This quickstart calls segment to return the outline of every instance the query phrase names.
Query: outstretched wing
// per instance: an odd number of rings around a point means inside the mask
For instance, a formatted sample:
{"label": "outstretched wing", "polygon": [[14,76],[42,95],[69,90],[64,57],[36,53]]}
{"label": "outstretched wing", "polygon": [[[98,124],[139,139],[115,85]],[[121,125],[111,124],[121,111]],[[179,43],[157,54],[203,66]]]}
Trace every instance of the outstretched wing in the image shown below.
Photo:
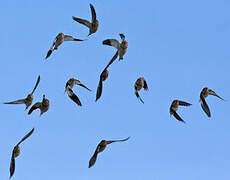
{"label": "outstretched wing", "polygon": [[91,158],[89,162],[89,164],[88,168],[92,167],[95,163],[97,159],[98,152],[97,149],[96,150]]}
{"label": "outstretched wing", "polygon": [[182,101],[179,100],[179,105],[182,106],[191,106],[192,104]]}
{"label": "outstretched wing", "polygon": [[205,99],[202,95],[200,96],[201,102],[201,106],[203,110],[207,115],[209,117],[211,117],[210,109],[209,109],[208,105],[205,100]]}
{"label": "outstretched wing", "polygon": [[88,91],[92,91],[84,85],[79,81],[80,82],[77,82],[78,85],[88,90]]}
{"label": "outstretched wing", "polygon": [[51,55],[55,47],[56,42],[58,38],[58,36],[56,36],[55,40],[54,40],[52,45],[48,52],[47,51],[46,59]]}
{"label": "outstretched wing", "polygon": [[103,87],[103,83],[101,78],[100,77],[99,83],[97,89],[96,98],[96,102],[101,96]]}
{"label": "outstretched wing", "polygon": [[40,109],[42,105],[42,103],[38,102],[34,104],[30,109],[28,113],[29,114],[31,114],[35,109],[39,108]]}
{"label": "outstretched wing", "polygon": [[211,95],[213,95],[217,97],[222,100],[225,100],[222,98],[213,91],[214,90],[208,89],[208,93]]}
{"label": "outstretched wing", "polygon": [[148,86],[146,80],[144,78],[144,90],[148,90]]}
{"label": "outstretched wing", "polygon": [[91,3],[90,5],[92,17],[92,22],[95,22],[96,20],[96,12],[93,5]]}
{"label": "outstretched wing", "polygon": [[88,21],[84,19],[79,18],[72,16],[72,19],[78,22],[79,23],[84,25],[88,27],[89,29],[91,27],[91,23]]}
{"label": "outstretched wing", "polygon": [[177,112],[172,109],[170,109],[173,113],[173,115],[177,120],[182,122],[185,123],[185,122],[177,113]]}
{"label": "outstretched wing", "polygon": [[138,91],[135,91],[135,94],[138,99],[140,99],[140,100],[144,105],[144,102],[140,96],[139,95]]}
{"label": "outstretched wing", "polygon": [[68,95],[77,105],[82,106],[82,105],[79,98],[77,96],[72,90],[71,88],[67,87],[67,93]]}
{"label": "outstretched wing", "polygon": [[106,69],[115,61],[118,56],[118,51],[117,51],[108,64],[105,68]]}
{"label": "outstretched wing", "polygon": [[21,104],[25,103],[25,99],[22,99],[18,100],[10,102],[4,102],[4,104]]}
{"label": "outstretched wing", "polygon": [[47,53],[46,58],[44,59],[46,59],[52,54],[53,50],[50,49]]}
{"label": "outstretched wing", "polygon": [[37,87],[40,81],[40,76],[39,74],[37,81],[33,90],[31,94],[33,94]]}
{"label": "outstretched wing", "polygon": [[34,131],[34,127],[30,132],[25,135],[17,145],[18,146],[19,145],[25,140],[29,137],[31,136]]}
{"label": "outstretched wing", "polygon": [[107,39],[102,42],[104,44],[102,45],[107,45],[115,47],[118,51],[120,44],[120,42],[118,40],[114,39]]}
{"label": "outstretched wing", "polygon": [[110,144],[116,142],[122,142],[126,141],[131,137],[127,137],[127,138],[119,140],[112,140],[106,141],[106,144]]}
{"label": "outstretched wing", "polygon": [[13,157],[13,153],[12,155],[10,165],[10,175],[9,179],[12,177],[15,171],[15,158]]}
{"label": "outstretched wing", "polygon": [[64,41],[83,41],[85,40],[78,39],[72,36],[68,35],[64,35]]}

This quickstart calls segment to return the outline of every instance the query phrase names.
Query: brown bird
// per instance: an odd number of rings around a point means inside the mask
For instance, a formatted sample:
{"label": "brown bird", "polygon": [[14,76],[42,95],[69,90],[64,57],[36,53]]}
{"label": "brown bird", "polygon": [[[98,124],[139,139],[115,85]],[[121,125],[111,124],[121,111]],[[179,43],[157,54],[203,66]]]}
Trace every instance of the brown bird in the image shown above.
{"label": "brown bird", "polygon": [[40,116],[47,111],[48,111],[49,107],[50,104],[48,99],[45,98],[45,95],[43,95],[43,98],[42,102],[38,102],[33,105],[30,109],[28,113],[30,115],[35,109],[39,108],[40,110]]}
{"label": "brown bird", "polygon": [[53,50],[57,50],[60,45],[65,41],[83,41],[85,40],[78,39],[72,36],[68,35],[64,35],[63,33],[59,33],[56,37],[50,49],[47,54],[46,59],[52,54]]}
{"label": "brown bird", "polygon": [[136,97],[140,99],[140,100],[144,105],[144,102],[139,95],[138,91],[140,91],[143,87],[146,92],[148,90],[148,86],[145,79],[142,77],[141,77],[137,79],[134,86],[135,92]]}
{"label": "brown bird", "polygon": [[108,140],[110,141],[103,140],[98,144],[96,149],[94,153],[89,162],[89,166],[88,166],[89,168],[93,166],[95,163],[96,162],[98,153],[103,152],[108,144],[110,144],[116,142],[122,142],[126,141],[131,137],[126,138],[121,140]]}
{"label": "brown bird", "polygon": [[123,34],[119,34],[122,40],[121,44],[118,40],[114,39],[107,39],[102,42],[103,45],[107,45],[115,47],[117,50],[116,54],[114,56],[110,62],[109,61],[109,65],[113,63],[113,60],[114,62],[116,58],[119,54],[119,60],[122,60],[124,55],[126,52],[128,47],[128,43],[125,39],[125,35]]}
{"label": "brown bird", "polygon": [[30,136],[31,136],[32,132],[33,134],[34,129],[34,127],[30,132],[23,137],[18,144],[17,143],[13,150],[11,158],[10,167],[10,175],[9,179],[12,177],[15,171],[15,158],[19,156],[20,154],[20,147],[19,145]]}
{"label": "brown bird", "polygon": [[209,95],[213,95],[217,97],[222,100],[225,100],[218,95],[212,90],[206,87],[204,88],[203,88],[200,94],[200,96],[201,106],[204,111],[207,115],[209,117],[211,117],[210,109],[209,109],[208,105],[205,100],[205,98]]}
{"label": "brown bird", "polygon": [[6,102],[3,104],[25,104],[26,106],[25,110],[29,108],[28,107],[32,104],[33,98],[33,94],[35,91],[40,81],[40,76],[38,76],[38,78],[34,88],[32,92],[30,94],[29,93],[25,99],[21,99],[14,101],[10,102]]}
{"label": "brown bird", "polygon": [[96,18],[96,13],[94,8],[92,4],[90,4],[91,12],[92,16],[92,20],[90,23],[88,20],[82,19],[72,16],[72,19],[78,22],[79,23],[84,25],[88,27],[89,28],[89,32],[88,36],[96,32],[98,28],[99,24],[97,19]]}
{"label": "brown bird", "polygon": [[105,68],[101,74],[100,77],[99,83],[97,89],[96,97],[96,101],[101,97],[103,86],[103,81],[105,81],[108,77],[109,74],[107,68]]}
{"label": "brown bird", "polygon": [[178,120],[185,123],[185,121],[178,115],[176,111],[178,110],[178,106],[191,106],[192,104],[182,101],[178,100],[174,100],[171,105],[170,108],[170,115],[172,115]]}
{"label": "brown bird", "polygon": [[65,91],[67,91],[68,96],[77,104],[80,106],[82,106],[82,105],[79,98],[78,97],[73,91],[72,89],[75,84],[79,85],[79,86],[83,87],[89,91],[92,91],[84,85],[78,80],[73,78],[70,78],[67,82],[65,87]]}

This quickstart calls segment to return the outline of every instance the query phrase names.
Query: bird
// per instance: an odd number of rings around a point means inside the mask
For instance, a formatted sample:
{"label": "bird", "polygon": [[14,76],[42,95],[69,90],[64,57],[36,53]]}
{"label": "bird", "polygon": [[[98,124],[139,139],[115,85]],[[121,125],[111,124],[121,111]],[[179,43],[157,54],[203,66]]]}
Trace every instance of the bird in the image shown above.
{"label": "bird", "polygon": [[212,90],[207,87],[204,87],[201,92],[200,94],[200,98],[201,106],[203,110],[207,115],[209,117],[211,117],[211,113],[207,103],[206,104],[205,98],[209,95],[213,95],[217,97],[222,100],[225,100],[218,95]]}
{"label": "bird", "polygon": [[119,61],[124,59],[123,58],[123,57],[126,52],[128,47],[128,43],[125,39],[125,35],[123,34],[119,34],[121,39],[122,39],[121,44],[118,40],[114,39],[107,39],[102,42],[103,45],[107,45],[115,47],[117,50],[116,54],[114,56],[110,62],[109,65],[113,63],[113,60],[114,62],[116,58],[114,57],[117,57],[119,54]]}
{"label": "bird", "polygon": [[108,140],[103,140],[98,144],[96,149],[94,153],[89,162],[89,164],[88,168],[92,167],[95,163],[96,162],[98,153],[103,152],[108,144],[110,144],[116,142],[122,142],[126,141],[131,137],[126,138],[121,140],[112,140],[106,141]]}
{"label": "bird", "polygon": [[99,23],[96,17],[96,14],[94,6],[91,4],[90,4],[92,19],[92,21],[90,22],[87,20],[79,18],[72,16],[72,19],[78,22],[79,23],[84,25],[88,27],[89,28],[89,32],[88,36],[89,36],[97,31],[99,24]]}
{"label": "bird", "polygon": [[38,102],[33,105],[30,109],[28,113],[29,115],[35,110],[38,108],[40,109],[40,116],[47,111],[48,111],[50,105],[49,100],[45,98],[45,95],[43,95],[43,99],[42,102]]}
{"label": "bird", "polygon": [[78,80],[74,78],[70,78],[67,82],[65,88],[65,90],[70,98],[74,101],[77,105],[82,106],[81,102],[77,95],[74,93],[72,89],[75,84],[79,85],[79,86],[83,87],[89,91],[92,91],[84,85]]}
{"label": "bird", "polygon": [[78,80],[74,78],[70,78],[67,82],[65,87],[66,91],[68,86],[71,88],[74,88],[72,87],[76,84],[82,87],[83,87],[89,91],[92,91],[84,85]]}
{"label": "bird", "polygon": [[140,99],[140,100],[144,105],[144,102],[139,95],[138,91],[140,91],[143,87],[146,92],[148,90],[148,86],[146,81],[143,77],[139,77],[136,81],[134,86],[135,92],[136,97]]}
{"label": "bird", "polygon": [[177,120],[185,123],[185,121],[178,115],[176,111],[178,110],[178,106],[191,106],[192,104],[179,100],[174,100],[171,105],[170,108],[170,115],[173,115]]}
{"label": "bird", "polygon": [[25,104],[26,106],[25,110],[27,110],[30,105],[32,104],[33,100],[33,94],[35,91],[40,81],[40,74],[37,79],[37,81],[34,88],[30,94],[28,94],[26,98],[17,100],[16,101],[8,102],[4,102],[4,104]]}
{"label": "bird", "polygon": [[19,156],[20,154],[20,147],[19,145],[25,140],[29,137],[31,136],[34,131],[34,128],[20,140],[19,143],[17,143],[12,152],[10,166],[10,175],[9,179],[12,177],[15,171],[15,158]]}
{"label": "bird", "polygon": [[100,76],[99,84],[98,84],[96,96],[96,100],[94,101],[96,101],[101,97],[103,86],[103,81],[105,81],[108,77],[109,73],[106,67],[102,72]]}
{"label": "bird", "polygon": [[46,56],[46,59],[52,54],[53,50],[57,50],[60,45],[65,41],[83,41],[85,40],[78,39],[72,36],[63,34],[61,31],[56,37],[53,43]]}

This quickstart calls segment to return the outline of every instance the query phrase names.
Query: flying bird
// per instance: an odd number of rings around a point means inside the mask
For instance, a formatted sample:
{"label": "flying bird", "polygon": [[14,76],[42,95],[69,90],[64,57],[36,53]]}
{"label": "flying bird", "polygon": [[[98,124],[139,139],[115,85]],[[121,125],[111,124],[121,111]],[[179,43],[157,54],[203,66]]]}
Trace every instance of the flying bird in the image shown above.
{"label": "flying bird", "polygon": [[105,68],[101,74],[100,77],[99,83],[97,89],[96,97],[96,101],[101,97],[103,86],[103,81],[105,81],[108,77],[108,73],[109,75],[107,68]]}
{"label": "flying bird", "polygon": [[110,141],[103,140],[98,144],[96,149],[94,153],[89,162],[89,164],[88,168],[92,167],[95,163],[96,162],[98,153],[103,152],[108,144],[110,144],[116,142],[122,142],[126,141],[131,137],[126,138],[121,140],[108,140]]}
{"label": "flying bird", "polygon": [[48,99],[45,98],[45,95],[43,95],[43,98],[42,102],[38,102],[33,105],[30,109],[28,113],[29,115],[35,110],[38,108],[40,109],[40,116],[47,111],[48,111],[49,107],[50,104]]}
{"label": "flying bird", "polygon": [[73,91],[72,89],[75,84],[79,85],[79,86],[83,87],[89,91],[92,91],[84,85],[78,80],[74,78],[70,78],[67,82],[65,88],[65,90],[70,98],[74,101],[77,105],[82,106],[82,105],[79,98],[78,97]]}
{"label": "flying bird", "polygon": [[90,5],[92,17],[92,19],[90,23],[88,20],[82,19],[72,16],[72,19],[78,22],[79,23],[84,25],[88,27],[89,28],[89,32],[88,36],[96,32],[98,28],[99,23],[98,22],[97,18],[96,17],[96,13],[93,5],[91,3]]}
{"label": "flying bird", "polygon": [[13,150],[11,158],[10,167],[10,177],[9,179],[12,177],[15,171],[15,158],[19,156],[20,154],[20,147],[19,145],[25,140],[29,137],[31,136],[34,131],[34,127],[30,132],[23,137],[18,144],[17,143]]}
{"label": "flying bird", "polygon": [[182,101],[178,100],[174,100],[171,105],[170,108],[170,115],[173,115],[177,120],[185,123],[185,121],[178,115],[176,111],[178,110],[178,106],[191,106],[192,104]]}
{"label": "flying bird", "polygon": [[137,79],[134,86],[135,92],[136,97],[140,99],[140,100],[144,105],[144,102],[139,95],[138,91],[140,91],[143,87],[146,92],[148,90],[148,86],[145,79],[142,77],[141,77]]}
{"label": "flying bird", "polygon": [[121,39],[122,39],[121,44],[118,40],[114,39],[107,39],[102,42],[103,45],[107,45],[115,47],[117,50],[116,54],[114,56],[110,62],[109,61],[109,65],[113,63],[113,60],[114,62],[116,58],[115,57],[119,56],[119,60],[122,60],[124,55],[126,52],[128,47],[128,43],[125,39],[125,35],[123,34],[119,34]]}
{"label": "flying bird", "polygon": [[46,56],[46,59],[52,54],[53,50],[57,50],[60,45],[65,41],[83,41],[85,40],[78,39],[72,36],[68,35],[64,35],[63,33],[59,33],[56,37],[53,43]]}
{"label": "flying bird", "polygon": [[33,90],[30,94],[28,94],[26,98],[17,100],[16,101],[8,102],[3,103],[5,104],[25,104],[26,106],[25,110],[27,110],[30,105],[32,104],[33,100],[33,94],[35,91],[40,81],[40,77],[39,75],[37,81]]}
{"label": "flying bird", "polygon": [[207,103],[206,104],[205,98],[209,95],[213,95],[217,97],[222,100],[225,100],[218,95],[212,90],[206,87],[204,88],[203,88],[200,94],[200,96],[201,106],[204,111],[207,115],[209,117],[211,117],[211,113]]}

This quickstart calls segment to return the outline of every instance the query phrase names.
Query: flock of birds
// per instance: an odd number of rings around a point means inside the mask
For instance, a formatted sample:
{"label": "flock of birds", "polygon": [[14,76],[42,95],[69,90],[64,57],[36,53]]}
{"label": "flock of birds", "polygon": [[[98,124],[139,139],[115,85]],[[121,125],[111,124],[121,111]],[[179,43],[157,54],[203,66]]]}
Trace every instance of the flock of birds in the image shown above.
{"label": "flock of birds", "polygon": [[[117,50],[115,54],[104,69],[100,75],[100,78],[96,94],[96,101],[101,97],[102,93],[103,83],[108,77],[108,67],[119,57],[119,61],[123,59],[128,47],[128,43],[125,38],[125,34],[120,34],[121,42],[115,39],[107,39],[102,42],[103,45],[107,45],[115,47]],[[73,20],[88,27],[89,28],[89,32],[88,36],[98,31],[97,30],[99,25],[98,21],[96,17],[96,12],[93,5],[91,3],[90,6],[92,17],[91,23],[87,20],[78,18],[73,16]],[[92,91],[78,80],[74,78],[70,78],[66,83],[65,89],[70,99],[76,103],[77,105],[82,106],[81,102],[77,95],[74,93],[72,89],[76,84],[90,91]],[[51,55],[54,50],[57,50],[60,45],[65,41],[85,41],[72,36],[59,33],[56,37],[53,43],[46,56],[46,59]],[[118,140],[102,140],[97,146],[95,151],[93,155],[89,161],[89,168],[93,166],[96,162],[98,153],[103,152],[107,145],[116,142],[122,142],[127,141],[130,137],[124,139]],[[12,177],[15,171],[15,158],[19,156],[20,152],[20,148],[19,145],[25,140],[33,134],[34,128],[29,132],[14,146],[12,154],[10,164],[10,178]],[[201,90],[200,97],[201,107],[208,117],[211,117],[210,109],[205,99],[209,95],[213,95],[223,100],[224,100],[212,90],[206,87]],[[33,101],[33,94],[38,86],[40,81],[40,77],[39,75],[34,88],[30,94],[28,94],[26,98],[4,103],[5,104],[25,104],[26,108],[24,109],[26,110],[30,107]],[[179,121],[186,123],[176,112],[179,106],[190,106],[193,104],[180,100],[174,100],[171,105],[169,109],[170,115],[172,115]],[[29,109],[28,114],[30,115],[35,109],[40,109],[40,117],[43,113],[47,112],[50,106],[49,100],[43,95],[42,102],[37,102]],[[147,91],[148,87],[147,83],[144,77],[139,77],[136,81],[134,85],[134,91],[137,98],[143,103],[145,103],[140,96],[139,92],[142,88]]]}

